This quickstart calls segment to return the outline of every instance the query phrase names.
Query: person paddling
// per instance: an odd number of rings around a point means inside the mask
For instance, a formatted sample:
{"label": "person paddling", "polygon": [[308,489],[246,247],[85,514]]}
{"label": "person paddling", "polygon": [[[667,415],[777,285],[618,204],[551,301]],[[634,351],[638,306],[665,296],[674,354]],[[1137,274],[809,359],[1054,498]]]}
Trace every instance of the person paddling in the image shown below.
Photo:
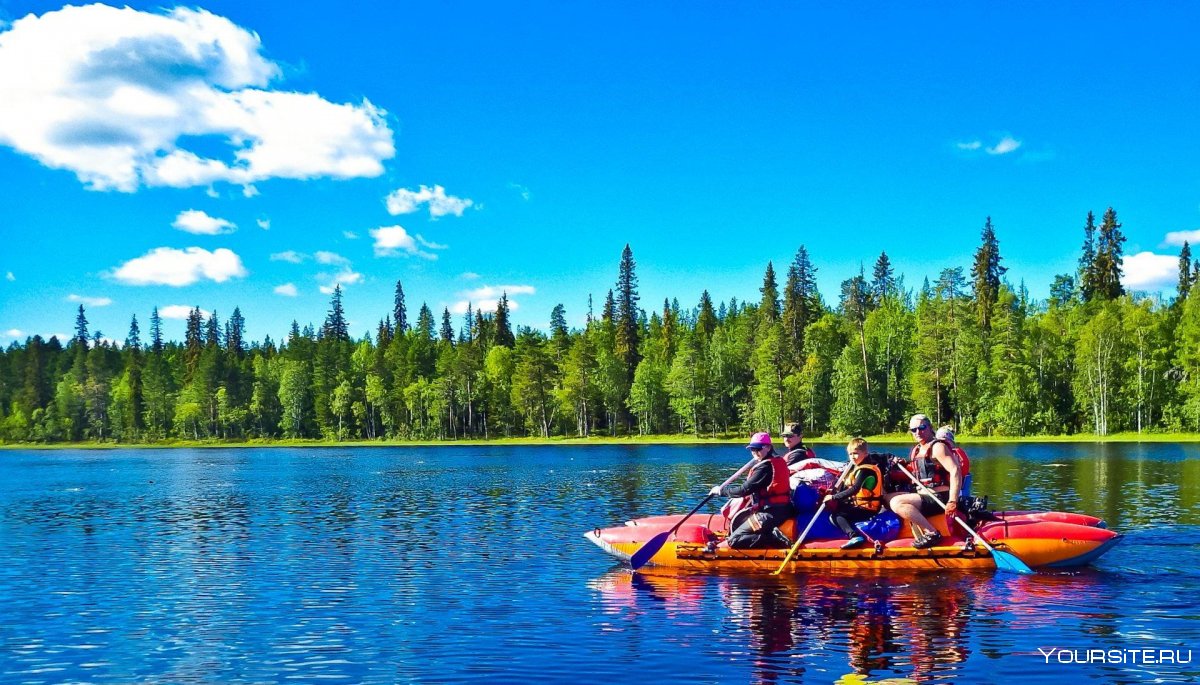
{"label": "person paddling", "polygon": [[863,438],[857,437],[850,440],[847,446],[847,455],[853,466],[844,482],[843,488],[826,496],[824,500],[825,504],[834,504],[836,508],[829,519],[850,539],[846,542],[840,549],[853,549],[865,543],[867,539],[853,524],[869,520],[878,513],[882,505],[883,489],[883,475],[878,465],[869,460],[869,453],[867,443]]}
{"label": "person paddling", "polygon": [[792,542],[777,528],[794,515],[787,465],[783,457],[775,455],[769,434],[763,431],[753,435],[747,447],[758,461],[751,470],[745,482],[739,485],[714,486],[710,492],[713,496],[730,497],[750,497],[753,513],[729,535],[725,545],[732,548],[788,547]]}
{"label": "person paddling", "polygon": [[[906,468],[932,490],[937,498],[945,503],[947,516],[955,516],[962,485],[962,473],[960,461],[945,441],[937,439],[928,417],[922,414],[915,414],[909,420],[909,430],[917,444],[913,448]],[[886,495],[886,501],[890,509],[919,528],[913,548],[923,549],[936,545],[943,537],[926,517],[942,512],[941,508],[931,495],[898,492]]]}

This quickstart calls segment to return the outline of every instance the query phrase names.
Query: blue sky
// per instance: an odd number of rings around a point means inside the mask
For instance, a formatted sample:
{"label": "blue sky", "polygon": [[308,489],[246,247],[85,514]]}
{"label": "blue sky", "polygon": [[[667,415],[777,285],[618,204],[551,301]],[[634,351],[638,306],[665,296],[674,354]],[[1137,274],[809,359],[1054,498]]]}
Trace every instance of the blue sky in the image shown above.
{"label": "blue sky", "polygon": [[[293,318],[320,324],[331,284],[341,282],[355,334],[366,332],[390,309],[394,282],[403,280],[411,310],[492,303],[502,288],[516,304],[515,322],[544,328],[554,305],[562,302],[575,326],[614,283],[622,246],[632,244],[646,308],[672,296],[691,307],[705,288],[718,300],[755,298],[768,260],[782,273],[800,245],[808,247],[825,297],[835,302],[838,284],[886,251],[910,287],[950,266],[969,266],[986,215],[993,218],[1009,278],[1044,298],[1054,274],[1075,270],[1086,211],[1115,207],[1125,228],[1128,285],[1172,290],[1180,242],[1200,237],[1200,54],[1193,47],[1200,6],[1190,4],[876,5],[567,3],[346,3],[346,7],[260,0],[174,7],[136,2],[128,9],[0,1],[0,235],[0,345],[29,334],[70,333],[76,302],[85,302],[94,328],[121,339],[134,312],[145,328],[151,306],[172,314],[194,304],[224,315],[240,305],[252,338],[282,336]],[[184,323],[171,320],[166,332],[179,338]]]}

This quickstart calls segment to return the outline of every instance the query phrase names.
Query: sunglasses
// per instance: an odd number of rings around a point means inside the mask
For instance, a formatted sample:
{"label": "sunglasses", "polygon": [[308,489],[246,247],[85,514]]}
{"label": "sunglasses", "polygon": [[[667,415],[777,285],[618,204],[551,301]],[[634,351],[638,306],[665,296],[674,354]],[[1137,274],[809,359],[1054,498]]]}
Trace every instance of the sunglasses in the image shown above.
{"label": "sunglasses", "polygon": [[925,430],[929,428],[929,426],[923,424],[916,427],[910,427],[909,430],[912,433],[916,433],[922,430]]}

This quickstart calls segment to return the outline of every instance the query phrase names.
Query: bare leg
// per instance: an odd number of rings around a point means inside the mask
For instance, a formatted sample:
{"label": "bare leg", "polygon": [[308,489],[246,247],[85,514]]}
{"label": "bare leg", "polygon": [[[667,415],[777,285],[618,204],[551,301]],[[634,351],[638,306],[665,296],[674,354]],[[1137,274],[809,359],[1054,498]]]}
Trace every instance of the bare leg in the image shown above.
{"label": "bare leg", "polygon": [[921,499],[920,495],[915,493],[893,493],[884,497],[890,510],[899,516],[910,521],[928,533],[933,534],[937,530],[920,511]]}

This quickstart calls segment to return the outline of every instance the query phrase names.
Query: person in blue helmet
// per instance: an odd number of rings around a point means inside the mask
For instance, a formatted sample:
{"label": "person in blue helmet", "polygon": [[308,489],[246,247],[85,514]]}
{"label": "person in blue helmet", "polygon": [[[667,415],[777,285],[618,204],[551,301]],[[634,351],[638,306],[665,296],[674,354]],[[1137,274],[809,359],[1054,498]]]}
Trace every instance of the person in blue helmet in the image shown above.
{"label": "person in blue helmet", "polygon": [[763,431],[753,435],[747,447],[758,460],[743,483],[712,487],[711,495],[725,497],[749,497],[751,501],[751,513],[730,535],[726,542],[728,547],[735,549],[789,547],[792,542],[777,528],[794,515],[787,463],[783,457],[775,455],[769,434]]}

